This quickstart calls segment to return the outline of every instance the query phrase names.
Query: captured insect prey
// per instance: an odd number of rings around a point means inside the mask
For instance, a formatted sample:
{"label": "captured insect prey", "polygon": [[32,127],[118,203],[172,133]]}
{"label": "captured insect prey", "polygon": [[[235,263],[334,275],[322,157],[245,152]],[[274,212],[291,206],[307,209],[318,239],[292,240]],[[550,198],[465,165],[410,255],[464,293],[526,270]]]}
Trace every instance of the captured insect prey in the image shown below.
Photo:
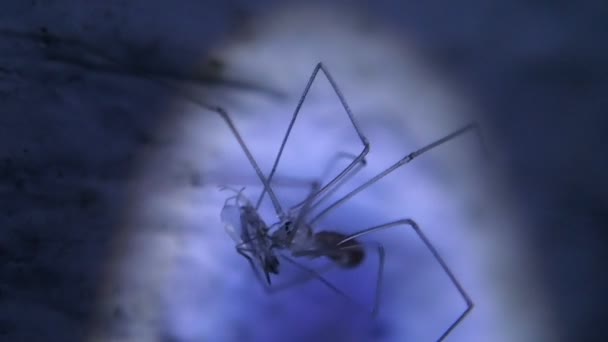
{"label": "captured insect prey", "polygon": [[[396,227],[411,229],[441,268],[463,301],[463,311],[443,330],[437,333],[437,341],[443,341],[472,310],[474,303],[446,262],[413,218],[404,218],[369,227],[349,234],[341,232],[331,226],[325,227],[319,221],[363,191],[375,184],[394,171],[427,152],[467,133],[475,133],[483,149],[484,145],[477,123],[470,123],[402,157],[387,168],[348,191],[341,191],[367,164],[366,157],[370,149],[370,144],[331,74],[322,63],[317,63],[295,109],[269,172],[265,174],[228,113],[220,108],[205,106],[220,115],[228,126],[257,176],[262,188],[258,198],[253,202],[244,195],[244,187],[239,189],[223,186],[219,189],[232,193],[226,200],[221,212],[221,218],[226,230],[236,243],[236,250],[249,264],[255,276],[266,292],[273,293],[294,288],[310,281],[318,281],[348,303],[369,313],[374,318],[381,309],[385,260],[391,257],[390,252],[385,252],[384,244],[363,239],[369,235]],[[286,204],[277,194],[277,186],[273,182],[286,145],[302,107],[313,84],[319,75],[324,76],[337,96],[361,145],[361,150],[356,154],[338,152],[328,165],[326,170],[331,170],[337,162],[347,160],[349,164],[327,180],[328,171],[315,175],[312,181],[297,185],[307,193],[294,204]],[[366,307],[353,298],[325,276],[331,270],[343,270],[349,272],[356,269],[369,260],[375,261],[373,300],[370,308]],[[261,205],[267,194],[276,217],[272,223],[262,219]],[[296,269],[298,275],[284,282],[277,281],[286,273],[285,268]],[[309,267],[309,261],[325,261],[322,267]]]}

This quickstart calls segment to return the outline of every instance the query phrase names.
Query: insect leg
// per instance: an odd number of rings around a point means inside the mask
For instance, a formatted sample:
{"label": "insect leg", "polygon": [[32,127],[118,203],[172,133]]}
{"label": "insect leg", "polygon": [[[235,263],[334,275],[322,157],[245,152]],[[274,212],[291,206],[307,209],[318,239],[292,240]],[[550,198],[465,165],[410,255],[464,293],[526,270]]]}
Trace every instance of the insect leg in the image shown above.
{"label": "insect leg", "polygon": [[262,276],[259,271],[257,267],[256,269],[255,263],[252,258],[248,255],[247,256],[247,252],[253,252],[253,251],[239,245],[236,246],[236,251],[245,258],[246,258],[251,267],[252,268],[257,279],[262,286],[266,292],[269,292],[271,282],[270,281],[270,277],[268,273],[266,273],[266,282],[264,281]]}
{"label": "insect leg", "polygon": [[359,246],[347,246],[344,248],[339,248],[343,250],[351,248],[364,247],[374,247],[377,252],[379,257],[378,263],[378,269],[376,279],[376,284],[374,296],[374,302],[373,307],[371,313],[374,318],[378,314],[380,303],[384,270],[385,252],[384,248],[381,244],[368,242],[369,243],[360,243]]}
{"label": "insect leg", "polygon": [[304,278],[307,280],[316,278],[320,281],[327,287],[337,294],[342,297],[350,303],[355,306],[360,306],[360,304],[355,301],[349,296],[334,285],[326,279],[318,272],[308,267],[303,265],[288,257],[284,255],[281,255],[282,258],[310,275],[310,278]]}

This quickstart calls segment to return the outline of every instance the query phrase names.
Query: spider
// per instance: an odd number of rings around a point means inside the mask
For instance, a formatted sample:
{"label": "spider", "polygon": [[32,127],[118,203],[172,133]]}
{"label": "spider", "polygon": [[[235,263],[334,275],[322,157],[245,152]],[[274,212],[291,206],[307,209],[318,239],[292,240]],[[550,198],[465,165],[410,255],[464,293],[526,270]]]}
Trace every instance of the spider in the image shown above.
{"label": "spider", "polygon": [[[448,277],[464,301],[466,306],[459,316],[439,336],[438,341],[444,340],[453,330],[473,309],[474,303],[440,254],[413,219],[409,218],[400,219],[364,229],[348,235],[336,231],[316,229],[315,223],[334,209],[394,171],[425,153],[466,133],[475,132],[483,145],[483,140],[477,124],[473,123],[464,126],[408,154],[321,210],[315,216],[308,218],[313,210],[366,164],[365,158],[369,151],[370,143],[363,133],[336,83],[328,70],[322,63],[318,63],[315,67],[293,114],[269,174],[264,175],[228,113],[219,107],[207,107],[220,115],[226,122],[264,187],[255,204],[251,203],[243,194],[244,187],[239,190],[225,187],[221,189],[234,191],[235,195],[227,199],[222,209],[221,217],[229,233],[236,242],[236,251],[248,261],[256,276],[267,292],[276,292],[299,282],[314,278],[318,279],[333,291],[344,297],[349,297],[322,276],[323,271],[314,270],[299,263],[299,259],[306,258],[310,259],[325,258],[331,261],[333,266],[345,269],[357,268],[361,264],[370,249],[378,253],[379,260],[372,316],[377,315],[382,284],[385,254],[384,247],[380,244],[362,243],[359,238],[378,231],[395,227],[408,227],[412,229],[429,251]],[[347,166],[323,186],[317,181],[311,183],[309,195],[296,205],[286,210],[281,205],[271,185],[286,144],[301,108],[314,81],[320,71],[325,75],[339,99],[363,147],[358,155],[350,156],[340,153],[334,160],[345,157],[352,159]],[[301,269],[308,276],[282,286],[273,286],[272,277],[280,273],[281,262],[289,263]],[[258,212],[261,202],[267,193],[278,218],[277,222],[269,226],[260,216]]]}

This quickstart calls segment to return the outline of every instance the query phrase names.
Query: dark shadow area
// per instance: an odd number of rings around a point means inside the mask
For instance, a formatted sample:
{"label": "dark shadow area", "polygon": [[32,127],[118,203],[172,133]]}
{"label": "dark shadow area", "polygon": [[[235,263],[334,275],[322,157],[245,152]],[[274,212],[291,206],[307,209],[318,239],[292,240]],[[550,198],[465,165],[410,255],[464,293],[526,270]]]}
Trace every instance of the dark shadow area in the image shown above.
{"label": "dark shadow area", "polygon": [[605,247],[608,236],[608,161],[606,157],[608,126],[608,46],[604,43],[608,32],[608,5],[603,1],[557,2],[502,1],[498,2],[469,1],[450,4],[433,1],[422,5],[411,3],[401,5],[401,10],[391,12],[393,22],[408,31],[429,60],[468,90],[480,104],[484,115],[489,117],[487,129],[500,144],[498,154],[511,187],[516,190],[518,205],[527,215],[530,224],[526,227],[516,227],[534,258],[528,262],[540,272],[544,281],[542,292],[549,293],[558,322],[559,335],[562,341],[589,341],[602,339],[608,334],[602,323],[608,315],[605,304],[608,281],[605,270],[608,253]]}
{"label": "dark shadow area", "polygon": [[84,341],[96,303],[95,298],[103,281],[104,266],[112,255],[111,242],[123,223],[129,207],[129,189],[142,156],[169,143],[157,135],[159,125],[170,109],[172,93],[149,79],[157,79],[209,86],[224,86],[244,90],[261,90],[246,82],[221,78],[223,62],[207,55],[207,51],[235,22],[209,22],[213,17],[204,5],[194,1],[182,9],[147,2],[129,5],[116,3],[85,7],[83,3],[64,1],[45,3],[16,1],[3,4],[0,19],[0,334],[2,341]]}

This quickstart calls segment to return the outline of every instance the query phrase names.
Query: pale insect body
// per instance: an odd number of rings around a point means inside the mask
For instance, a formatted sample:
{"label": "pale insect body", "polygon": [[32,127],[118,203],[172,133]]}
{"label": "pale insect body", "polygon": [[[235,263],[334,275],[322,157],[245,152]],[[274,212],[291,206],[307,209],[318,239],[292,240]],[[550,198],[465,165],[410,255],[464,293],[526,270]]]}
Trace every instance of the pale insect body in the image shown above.
{"label": "pale insect body", "polygon": [[[235,191],[236,195],[227,199],[221,211],[221,218],[225,225],[225,229],[237,244],[236,246],[237,252],[247,258],[258,277],[260,277],[254,261],[257,261],[261,265],[265,274],[266,281],[271,284],[270,274],[279,274],[279,261],[272,248],[272,240],[268,233],[269,230],[265,223],[258,214],[256,210],[242,194],[243,189],[238,191],[228,188],[223,188]],[[230,200],[234,200],[235,204],[229,204]]]}
{"label": "pale insect body", "polygon": [[[393,164],[322,209],[318,210],[312,218],[307,217],[324,202],[329,199],[331,194],[346,182],[366,164],[365,157],[369,150],[369,143],[356,121],[341,92],[326,67],[319,62],[315,67],[295,110],[276,157],[272,168],[268,176],[264,175],[228,114],[221,108],[208,106],[190,97],[189,99],[219,114],[229,127],[263,186],[263,190],[254,207],[242,194],[243,188],[225,202],[221,215],[229,233],[237,243],[236,248],[237,252],[247,259],[257,277],[268,292],[274,292],[310,279],[318,279],[335,293],[349,299],[343,292],[322,276],[323,270],[314,270],[298,263],[295,259],[308,258],[328,258],[334,266],[346,269],[356,268],[365,258],[368,250],[377,252],[379,257],[375,296],[371,314],[375,316],[378,310],[381,291],[384,263],[384,247],[380,244],[361,243],[359,237],[393,227],[404,226],[412,229],[432,255],[449,279],[463,300],[465,307],[461,313],[441,334],[437,340],[443,341],[450,333],[471,311],[474,305],[471,299],[439,253],[414,220],[410,218],[401,219],[361,230],[349,235],[327,230],[315,232],[314,226],[318,220],[359,193],[417,157],[457,137],[469,132],[476,132],[482,147],[486,147],[476,124],[469,124],[421,148],[406,155]],[[323,186],[316,182],[312,184],[310,194],[298,204],[285,211],[278,200],[271,186],[272,179],[276,171],[286,143],[302,105],[319,71],[323,72],[343,106],[349,119],[363,146],[360,154],[350,157],[352,162]],[[282,261],[288,262],[306,273],[305,277],[283,286],[272,286],[271,275],[279,275]],[[257,213],[265,193],[267,193],[279,221],[269,227]],[[261,275],[259,269],[263,271],[265,280]],[[235,200],[234,204],[229,204],[229,200]],[[337,157],[344,156],[339,153]]]}

